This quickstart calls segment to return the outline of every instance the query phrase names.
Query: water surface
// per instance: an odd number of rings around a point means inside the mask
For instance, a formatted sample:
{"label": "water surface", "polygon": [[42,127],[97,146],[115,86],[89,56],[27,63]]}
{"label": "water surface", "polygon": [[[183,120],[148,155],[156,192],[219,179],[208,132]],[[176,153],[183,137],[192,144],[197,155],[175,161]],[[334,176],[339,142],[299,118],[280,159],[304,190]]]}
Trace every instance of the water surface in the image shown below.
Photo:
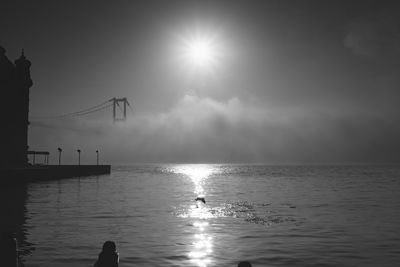
{"label": "water surface", "polygon": [[[396,266],[400,260],[400,166],[274,166],[252,165],[135,165],[114,167],[111,175],[31,183],[26,187],[27,195],[24,206],[24,219],[19,227],[23,233],[22,253],[25,266],[92,266],[105,240],[115,240],[120,256],[120,266],[235,266],[240,260],[248,260],[255,266]],[[194,201],[195,197],[204,197],[206,204]]]}

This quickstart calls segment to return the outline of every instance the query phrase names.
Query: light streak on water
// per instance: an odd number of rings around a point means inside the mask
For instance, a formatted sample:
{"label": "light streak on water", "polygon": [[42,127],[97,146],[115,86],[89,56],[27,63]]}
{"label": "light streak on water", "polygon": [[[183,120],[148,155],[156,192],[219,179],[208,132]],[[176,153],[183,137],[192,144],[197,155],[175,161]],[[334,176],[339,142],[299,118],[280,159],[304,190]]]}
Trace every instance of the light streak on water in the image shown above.
{"label": "light streak on water", "polygon": [[[207,230],[209,226],[207,219],[213,218],[214,216],[203,202],[197,201],[196,205],[191,205],[188,213],[188,217],[197,219],[193,224],[195,228],[195,232],[192,245],[191,250],[188,254],[188,256],[193,263],[200,267],[208,267],[212,262],[211,256],[213,245],[213,238]],[[194,185],[194,199],[197,197],[201,197],[206,199],[206,192],[203,186],[207,181],[208,178],[215,172],[215,168],[210,165],[199,165],[184,165],[178,166],[172,170],[176,173],[183,174],[189,178],[190,178]]]}

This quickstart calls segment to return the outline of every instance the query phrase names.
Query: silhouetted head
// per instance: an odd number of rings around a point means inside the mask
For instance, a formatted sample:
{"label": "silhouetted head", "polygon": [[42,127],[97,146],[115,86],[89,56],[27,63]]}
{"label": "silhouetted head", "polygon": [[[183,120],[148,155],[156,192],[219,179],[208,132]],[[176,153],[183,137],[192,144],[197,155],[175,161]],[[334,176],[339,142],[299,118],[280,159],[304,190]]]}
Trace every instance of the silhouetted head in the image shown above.
{"label": "silhouetted head", "polygon": [[102,252],[107,253],[112,253],[116,252],[116,244],[112,241],[106,241],[103,245]]}
{"label": "silhouetted head", "polygon": [[0,48],[0,55],[4,55],[6,51],[5,48],[4,49],[1,45]]}
{"label": "silhouetted head", "polygon": [[103,245],[102,251],[101,252],[95,265],[97,267],[118,267],[119,257],[119,256],[116,250],[116,246],[114,242],[112,241],[106,241]]}
{"label": "silhouetted head", "polygon": [[239,263],[238,266],[239,267],[252,267],[252,265],[247,261],[243,261]]}
{"label": "silhouetted head", "polygon": [[203,197],[198,197],[194,200],[196,201],[200,201],[204,203],[205,205],[206,203],[205,198]]}

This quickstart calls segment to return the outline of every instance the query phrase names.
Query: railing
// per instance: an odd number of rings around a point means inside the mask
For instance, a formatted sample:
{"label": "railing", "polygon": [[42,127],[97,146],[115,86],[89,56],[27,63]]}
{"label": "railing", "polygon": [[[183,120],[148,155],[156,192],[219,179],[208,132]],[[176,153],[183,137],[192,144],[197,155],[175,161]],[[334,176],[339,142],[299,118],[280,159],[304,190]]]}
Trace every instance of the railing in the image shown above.
{"label": "railing", "polygon": [[49,158],[50,152],[46,151],[27,151],[27,155],[33,155],[32,158],[32,165],[36,165],[36,155],[42,155],[44,156],[43,165],[48,165],[49,163]]}

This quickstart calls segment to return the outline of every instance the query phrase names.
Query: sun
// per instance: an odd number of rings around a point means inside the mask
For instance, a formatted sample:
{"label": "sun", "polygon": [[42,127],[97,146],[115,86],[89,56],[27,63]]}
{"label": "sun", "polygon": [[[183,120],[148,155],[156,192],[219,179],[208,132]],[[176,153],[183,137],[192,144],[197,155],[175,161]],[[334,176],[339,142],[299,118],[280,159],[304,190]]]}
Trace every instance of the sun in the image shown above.
{"label": "sun", "polygon": [[180,49],[180,57],[182,61],[184,68],[191,71],[195,72],[200,73],[214,72],[220,60],[221,50],[220,46],[215,36],[208,34],[200,34],[198,33],[187,36],[183,36],[180,38],[181,42]]}
{"label": "sun", "polygon": [[211,65],[216,58],[215,57],[215,50],[211,41],[207,39],[203,38],[197,38],[187,42],[185,49],[185,56],[189,62],[195,66],[202,67],[207,67]]}

